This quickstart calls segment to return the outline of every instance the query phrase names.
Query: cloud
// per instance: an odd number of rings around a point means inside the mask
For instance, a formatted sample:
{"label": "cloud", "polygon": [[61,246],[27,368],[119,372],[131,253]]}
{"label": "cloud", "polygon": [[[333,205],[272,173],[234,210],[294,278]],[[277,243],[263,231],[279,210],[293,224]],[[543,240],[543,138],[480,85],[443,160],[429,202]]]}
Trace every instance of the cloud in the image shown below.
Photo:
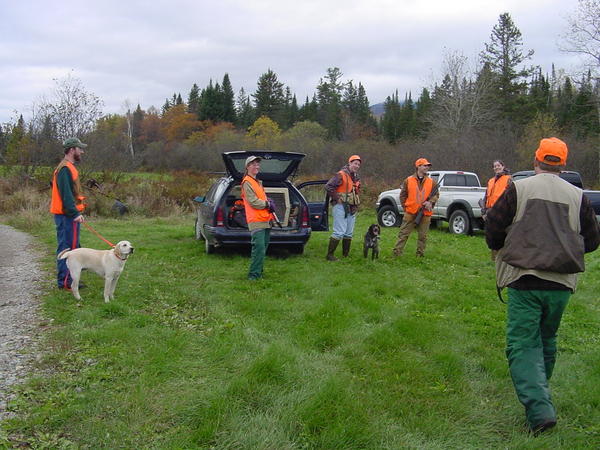
{"label": "cloud", "polygon": [[415,98],[438,72],[445,49],[460,50],[468,56],[476,59],[501,13],[508,11],[523,34],[524,47],[536,50],[534,63],[548,66],[574,60],[557,51],[556,42],[565,21],[563,15],[575,9],[576,0],[524,1],[412,1],[400,0],[344,1],[322,0],[289,1],[261,0],[251,2],[238,0],[206,1],[67,1],[53,2],[24,0],[19,2],[3,2],[0,8],[4,29],[0,50],[0,73],[2,81],[0,100],[0,123],[10,120],[14,110],[25,113],[34,100],[53,88],[52,79],[72,74],[81,79],[86,88],[105,101],[105,112],[120,113],[125,99],[146,109],[152,105],[159,107],[176,91],[186,98],[193,83],[203,87],[211,80],[220,82],[227,71],[236,92],[243,87],[248,94],[254,91],[259,76],[271,68],[282,82],[290,87],[301,104],[307,95],[312,97],[316,86],[329,67],[339,67],[346,78],[362,83],[372,103],[380,102],[397,89],[401,97],[410,90]]}

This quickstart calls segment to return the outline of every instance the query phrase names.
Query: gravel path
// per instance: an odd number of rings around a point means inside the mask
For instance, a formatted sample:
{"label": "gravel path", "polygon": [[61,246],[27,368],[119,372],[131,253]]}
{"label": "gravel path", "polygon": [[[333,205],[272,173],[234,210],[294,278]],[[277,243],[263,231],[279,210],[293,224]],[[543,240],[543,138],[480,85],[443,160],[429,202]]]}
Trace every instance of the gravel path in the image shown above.
{"label": "gravel path", "polygon": [[39,262],[41,253],[35,248],[32,237],[11,227],[0,224],[0,421],[10,416],[6,409],[7,403],[11,397],[11,386],[19,382],[28,374],[31,364],[35,358],[35,342],[40,331],[39,304],[38,297],[41,292],[43,277]]}

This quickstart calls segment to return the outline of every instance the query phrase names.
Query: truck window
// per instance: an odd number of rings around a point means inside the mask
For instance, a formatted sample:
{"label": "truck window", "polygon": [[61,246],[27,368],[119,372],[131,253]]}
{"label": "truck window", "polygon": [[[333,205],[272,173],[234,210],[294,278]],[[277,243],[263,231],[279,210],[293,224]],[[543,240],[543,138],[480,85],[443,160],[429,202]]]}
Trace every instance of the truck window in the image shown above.
{"label": "truck window", "polygon": [[480,184],[476,176],[472,175],[467,175],[465,176],[466,180],[466,186],[474,187],[478,187],[481,185]]}
{"label": "truck window", "polygon": [[458,186],[458,182],[457,177],[459,177],[455,174],[446,174],[444,177],[444,185],[447,186]]}

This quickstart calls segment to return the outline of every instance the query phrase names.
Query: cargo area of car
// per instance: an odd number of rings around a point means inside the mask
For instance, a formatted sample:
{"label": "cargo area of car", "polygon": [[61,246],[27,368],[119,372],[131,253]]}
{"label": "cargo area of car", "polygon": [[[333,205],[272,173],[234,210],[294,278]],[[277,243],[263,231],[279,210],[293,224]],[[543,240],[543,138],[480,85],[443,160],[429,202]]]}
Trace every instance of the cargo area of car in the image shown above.
{"label": "cargo area of car", "polygon": [[[274,201],[276,206],[275,211],[275,215],[279,222],[274,225],[278,226],[281,224],[281,229],[296,229],[299,225],[301,209],[301,202],[298,194],[284,185],[271,186],[265,185],[264,189],[268,197]],[[226,218],[226,227],[232,229],[248,229],[241,194],[241,189],[240,185],[233,185],[224,197],[224,203],[223,208]]]}

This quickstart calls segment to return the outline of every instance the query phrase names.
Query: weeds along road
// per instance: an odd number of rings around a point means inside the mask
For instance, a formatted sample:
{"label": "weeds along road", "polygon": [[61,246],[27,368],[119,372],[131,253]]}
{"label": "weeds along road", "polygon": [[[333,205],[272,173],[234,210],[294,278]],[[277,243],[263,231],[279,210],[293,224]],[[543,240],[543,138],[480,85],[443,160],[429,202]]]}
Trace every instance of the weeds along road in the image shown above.
{"label": "weeds along road", "polygon": [[11,396],[11,386],[21,381],[27,375],[31,362],[35,359],[34,345],[40,325],[38,313],[38,296],[41,290],[41,282],[43,278],[39,263],[40,254],[33,245],[33,238],[27,234],[0,223],[0,421],[8,417],[7,404]]}

